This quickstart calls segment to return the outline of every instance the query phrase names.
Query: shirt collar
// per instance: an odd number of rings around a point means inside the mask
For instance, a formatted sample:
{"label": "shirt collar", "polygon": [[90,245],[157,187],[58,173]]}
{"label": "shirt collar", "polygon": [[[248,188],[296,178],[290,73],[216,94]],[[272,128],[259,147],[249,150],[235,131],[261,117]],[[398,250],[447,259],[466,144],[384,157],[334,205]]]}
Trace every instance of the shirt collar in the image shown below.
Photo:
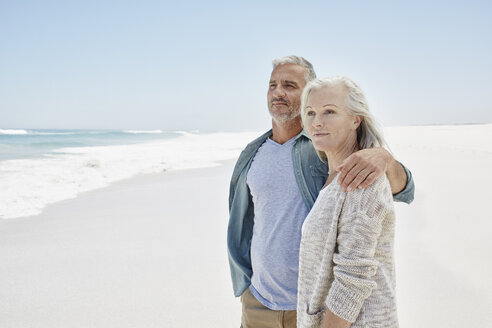
{"label": "shirt collar", "polygon": [[302,136],[303,136],[309,139],[310,141],[310,138],[306,130],[304,129],[295,137],[295,141],[296,140]]}
{"label": "shirt collar", "polygon": [[[302,129],[300,133],[294,137],[295,141],[297,141],[301,136],[307,138],[309,140],[311,140],[309,136],[309,135],[305,129]],[[271,129],[266,133],[264,135],[265,138],[264,141],[266,138],[270,138],[273,134],[273,130]]]}

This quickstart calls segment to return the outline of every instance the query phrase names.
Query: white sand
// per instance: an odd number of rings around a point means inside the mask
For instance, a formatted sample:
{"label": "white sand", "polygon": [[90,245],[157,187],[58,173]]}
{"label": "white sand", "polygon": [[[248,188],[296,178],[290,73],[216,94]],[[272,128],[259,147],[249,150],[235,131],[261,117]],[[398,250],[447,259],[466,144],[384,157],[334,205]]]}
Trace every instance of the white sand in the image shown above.
{"label": "white sand", "polygon": [[490,327],[492,322],[492,203],[490,199],[492,182],[492,125],[392,128],[386,133],[396,157],[412,170],[416,186],[415,201],[409,206],[397,203],[397,228],[396,245],[398,305],[401,327]]}
{"label": "white sand", "polygon": [[79,197],[50,206],[40,216],[2,221],[0,225],[0,327],[102,327],[230,327],[240,316],[239,302],[232,295],[226,253],[226,242],[228,182],[233,162],[228,162],[223,166],[213,168],[178,171],[144,176],[118,183],[110,187],[83,194]]}
{"label": "white sand", "polygon": [[[221,167],[170,172],[141,176],[49,206],[40,216],[0,221],[0,327],[104,327],[239,327],[240,303],[233,297],[227,261],[226,242],[228,185],[234,161],[227,161]],[[477,126],[390,128],[387,135],[395,155],[412,170],[416,184],[416,199],[412,205],[397,204],[397,276],[399,311],[401,327],[487,327],[492,321],[492,279],[491,250],[492,216],[488,207],[492,175],[489,171],[492,166],[492,125]]]}

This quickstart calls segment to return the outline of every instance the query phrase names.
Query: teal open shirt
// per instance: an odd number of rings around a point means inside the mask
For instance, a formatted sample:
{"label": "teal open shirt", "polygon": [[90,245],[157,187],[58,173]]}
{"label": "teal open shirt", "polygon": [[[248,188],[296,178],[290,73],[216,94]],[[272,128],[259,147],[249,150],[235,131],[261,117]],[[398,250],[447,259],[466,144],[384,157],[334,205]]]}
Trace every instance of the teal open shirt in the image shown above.
{"label": "teal open shirt", "polygon": [[[227,239],[229,260],[234,293],[236,297],[240,296],[251,283],[252,270],[251,265],[250,250],[254,220],[254,209],[251,194],[246,182],[247,174],[257,150],[272,134],[272,129],[247,145],[240,155],[235,166],[231,180],[229,198],[229,214],[230,214]],[[311,209],[328,176],[327,165],[320,160],[306,132],[302,131],[297,137],[292,152],[293,166],[298,187],[308,210]],[[405,189],[393,196],[395,201],[411,203],[414,197],[414,184],[411,172],[404,166],[407,176],[407,183]]]}

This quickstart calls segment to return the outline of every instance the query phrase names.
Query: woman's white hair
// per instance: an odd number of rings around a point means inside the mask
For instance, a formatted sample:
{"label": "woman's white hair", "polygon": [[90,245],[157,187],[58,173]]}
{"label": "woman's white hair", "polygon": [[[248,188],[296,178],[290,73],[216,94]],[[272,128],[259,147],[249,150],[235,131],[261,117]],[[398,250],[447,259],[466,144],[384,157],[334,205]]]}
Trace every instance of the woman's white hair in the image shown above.
{"label": "woman's white hair", "polygon": [[[309,82],[303,90],[301,108],[301,115],[304,126],[307,118],[305,109],[309,95],[313,90],[322,88],[326,86],[335,86],[340,85],[344,86],[347,91],[345,102],[346,107],[350,115],[356,116],[360,116],[362,119],[357,131],[357,141],[359,149],[363,149],[377,147],[382,147],[387,146],[381,129],[370,112],[365,96],[359,86],[349,78],[344,76],[337,76],[329,78],[316,79]],[[321,158],[325,158],[324,153],[317,152]]]}
{"label": "woman's white hair", "polygon": [[290,55],[292,56],[288,56],[277,58],[272,61],[273,69],[280,65],[288,64],[292,64],[299,65],[305,68],[306,72],[305,73],[305,79],[306,83],[315,79],[316,78],[316,74],[315,72],[312,64],[304,58],[300,56]]}

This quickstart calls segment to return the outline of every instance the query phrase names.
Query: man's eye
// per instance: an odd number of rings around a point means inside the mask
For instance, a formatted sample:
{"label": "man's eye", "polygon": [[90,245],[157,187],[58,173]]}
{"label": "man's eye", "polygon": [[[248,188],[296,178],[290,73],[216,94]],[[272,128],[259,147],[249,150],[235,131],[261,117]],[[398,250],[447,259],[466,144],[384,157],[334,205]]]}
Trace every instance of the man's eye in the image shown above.
{"label": "man's eye", "polygon": [[288,88],[294,88],[294,86],[293,85],[289,85],[289,84],[285,86]]}
{"label": "man's eye", "polygon": [[269,87],[271,88],[273,88],[277,85],[273,84],[270,84]]}

